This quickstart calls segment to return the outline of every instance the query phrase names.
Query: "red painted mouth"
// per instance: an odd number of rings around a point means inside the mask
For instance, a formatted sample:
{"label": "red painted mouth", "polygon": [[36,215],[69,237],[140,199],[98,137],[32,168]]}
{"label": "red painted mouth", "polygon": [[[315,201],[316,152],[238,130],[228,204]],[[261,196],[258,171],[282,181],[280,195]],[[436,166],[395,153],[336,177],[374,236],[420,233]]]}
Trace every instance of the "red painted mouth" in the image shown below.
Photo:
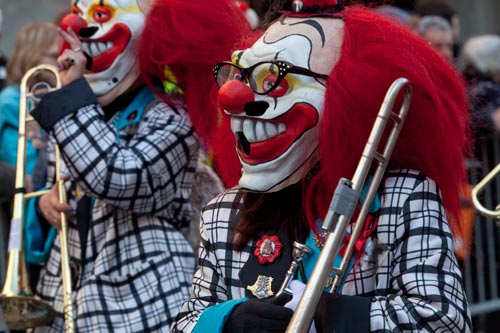
{"label": "red painted mouth", "polygon": [[266,140],[252,143],[248,142],[242,132],[236,133],[238,142],[237,150],[240,157],[245,163],[251,165],[264,163],[276,159],[282,154],[307,131],[312,128],[317,124],[319,117],[318,111],[312,105],[304,103],[296,104],[285,114],[275,119],[268,121],[274,124],[285,123],[286,127],[285,132]]}
{"label": "red painted mouth", "polygon": [[86,43],[101,42],[107,43],[108,42],[112,42],[113,46],[108,50],[101,54],[92,58],[92,65],[91,72],[97,73],[108,69],[114,62],[117,57],[125,50],[131,39],[131,33],[129,29],[126,25],[122,23],[118,23],[104,36],[98,39],[85,40]]}

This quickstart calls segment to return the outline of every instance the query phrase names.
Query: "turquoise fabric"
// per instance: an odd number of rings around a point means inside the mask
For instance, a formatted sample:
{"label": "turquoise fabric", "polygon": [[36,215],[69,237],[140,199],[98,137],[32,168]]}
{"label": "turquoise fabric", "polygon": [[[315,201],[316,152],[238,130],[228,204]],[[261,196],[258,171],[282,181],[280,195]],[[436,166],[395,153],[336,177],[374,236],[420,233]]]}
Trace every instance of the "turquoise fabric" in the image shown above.
{"label": "turquoise fabric", "polygon": [[[314,240],[314,232],[311,231],[306,241],[306,245],[312,249],[312,253],[305,256],[303,260],[303,264],[306,276],[308,279],[311,275],[320,254],[320,250],[317,246]],[[369,209],[369,213],[373,213],[381,209],[381,203],[380,196],[376,193],[372,202]],[[355,258],[351,258],[351,259],[344,275],[343,279],[339,284],[337,292],[341,295],[342,288],[345,280],[348,274],[352,269],[355,262]],[[363,204],[373,177],[369,174],[368,180],[363,187],[361,192],[360,203]],[[339,267],[342,261],[342,257],[339,253],[334,261],[334,266]],[[318,219],[317,224],[317,230],[322,230],[322,221]],[[302,278],[299,273],[299,281],[306,283]],[[325,291],[329,291],[330,288],[325,288]]]}
{"label": "turquoise fabric", "polygon": [[[314,232],[311,231],[306,241],[306,245],[311,248],[312,252],[305,256],[302,261],[304,266],[305,273],[308,278],[310,277],[314,268],[319,257],[320,251],[314,240]],[[373,213],[380,210],[381,205],[380,196],[376,192],[368,212]],[[338,287],[337,291],[340,295],[342,292],[342,287],[344,283],[347,276],[354,266],[355,258],[351,258],[351,261],[350,261],[343,278]],[[373,177],[369,175],[368,180],[361,190],[361,194],[360,203],[363,204],[371,182]],[[342,261],[342,257],[339,253],[334,261],[334,266],[339,267]],[[317,223],[317,230],[322,230],[322,221],[318,219]],[[306,283],[302,278],[299,273],[299,281]],[[329,291],[331,288],[325,288],[325,291]],[[348,237],[348,234],[344,235]]]}
{"label": "turquoise fabric", "polygon": [[[307,278],[310,277],[318,259],[320,254],[320,250],[317,246],[313,238],[315,233],[311,231],[306,241],[307,246],[312,249],[311,253],[306,255],[302,260],[305,273]],[[343,285],[346,277],[351,270],[355,261],[352,257],[351,260],[346,270],[343,280],[339,284],[337,292],[341,295]],[[334,266],[339,267],[342,261],[342,257],[339,253],[334,261]],[[305,283],[308,281],[303,281],[301,274],[298,274],[298,278],[301,282]],[[324,289],[324,291],[329,292],[330,288],[329,287]]]}
{"label": "turquoise fabric", "polygon": [[194,328],[192,333],[222,333],[225,324],[230,314],[234,307],[248,300],[248,298],[240,298],[242,299],[231,300],[209,307],[203,311]]}
{"label": "turquoise fabric", "polygon": [[[3,89],[0,94],[0,160],[5,162],[15,167],[17,162],[18,130],[19,126],[19,114],[20,92],[18,86],[10,85]],[[26,146],[26,175],[31,175],[35,167],[38,156],[38,150],[34,147],[33,147],[31,139],[27,139]]]}
{"label": "turquoise fabric", "polygon": [[146,86],[141,90],[130,104],[123,110],[114,115],[110,122],[116,129],[116,139],[119,144],[120,141],[119,134],[121,130],[129,126],[136,124],[141,120],[144,110],[155,97],[155,95],[151,89]]}
{"label": "turquoise fabric", "polygon": [[48,258],[53,243],[57,234],[57,229],[51,225],[47,238],[44,241],[42,230],[36,212],[35,206],[37,198],[33,198],[28,200],[27,199],[25,210],[25,217],[23,237],[23,250],[25,254],[25,261],[32,264],[43,264]]}
{"label": "turquoise fabric", "polygon": [[[377,211],[381,208],[381,204],[380,197],[378,193],[376,193],[371,204],[369,209],[369,213],[373,213]],[[373,176],[369,175],[367,181],[363,187],[361,192],[360,203],[363,204],[367,195]]]}

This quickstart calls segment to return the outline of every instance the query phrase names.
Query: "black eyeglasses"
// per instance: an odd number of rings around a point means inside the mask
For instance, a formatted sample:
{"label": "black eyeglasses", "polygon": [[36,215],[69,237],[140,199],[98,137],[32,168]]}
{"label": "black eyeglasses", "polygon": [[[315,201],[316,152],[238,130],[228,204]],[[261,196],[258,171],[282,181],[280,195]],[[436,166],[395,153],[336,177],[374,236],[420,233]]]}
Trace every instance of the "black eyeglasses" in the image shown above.
{"label": "black eyeglasses", "polygon": [[219,63],[213,67],[213,71],[216,82],[219,88],[228,81],[233,80],[238,80],[249,84],[251,88],[256,94],[263,95],[268,94],[274,90],[288,73],[303,75],[323,79],[327,79],[329,75],[316,73],[305,68],[296,66],[288,62],[279,60],[271,60],[257,63],[252,66],[247,68],[243,68],[231,62],[223,62]]}

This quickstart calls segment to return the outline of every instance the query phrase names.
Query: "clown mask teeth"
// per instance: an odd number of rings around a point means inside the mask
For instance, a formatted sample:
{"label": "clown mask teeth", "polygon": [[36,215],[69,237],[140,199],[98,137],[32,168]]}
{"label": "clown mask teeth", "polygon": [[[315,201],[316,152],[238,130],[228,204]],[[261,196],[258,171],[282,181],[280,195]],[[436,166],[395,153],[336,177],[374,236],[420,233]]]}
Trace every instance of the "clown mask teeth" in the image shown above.
{"label": "clown mask teeth", "polygon": [[232,117],[231,120],[231,126],[232,130],[235,134],[239,132],[244,136],[246,141],[250,143],[258,142],[267,140],[285,132],[286,131],[286,127],[285,123],[274,124],[268,121],[257,120],[248,118],[242,119],[243,118]]}
{"label": "clown mask teeth", "polygon": [[82,44],[84,49],[91,57],[95,57],[105,52],[113,47],[113,43],[111,42],[86,42]]}

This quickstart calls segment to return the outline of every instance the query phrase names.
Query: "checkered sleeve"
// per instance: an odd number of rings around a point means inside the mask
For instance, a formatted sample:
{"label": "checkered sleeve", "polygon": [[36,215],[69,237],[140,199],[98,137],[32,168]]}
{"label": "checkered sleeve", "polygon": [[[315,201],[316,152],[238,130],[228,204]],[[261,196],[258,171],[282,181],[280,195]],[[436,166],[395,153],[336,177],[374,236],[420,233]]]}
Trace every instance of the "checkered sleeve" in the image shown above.
{"label": "checkered sleeve", "polygon": [[[378,226],[378,235],[382,238],[386,235],[393,235],[385,239],[390,248],[386,258],[388,277],[379,277],[379,279],[388,279],[387,290],[378,289],[372,301],[370,328],[370,332],[471,332],[471,322],[467,301],[463,291],[461,272],[453,253],[452,237],[436,183],[425,177],[413,183],[415,187],[410,191],[404,188],[408,183],[403,182],[389,190],[395,192],[385,194],[392,207],[401,207],[393,221]],[[410,195],[401,195],[406,192]]]}
{"label": "checkered sleeve", "polygon": [[172,327],[172,331],[185,333],[192,332],[203,311],[209,307],[233,299],[238,299],[244,297],[239,284],[238,273],[248,257],[248,252],[237,252],[233,250],[230,240],[230,221],[236,217],[241,199],[241,192],[236,190],[230,190],[220,195],[209,203],[202,213],[201,230],[201,242],[198,260],[198,267],[194,275],[190,298],[183,305]]}
{"label": "checkered sleeve", "polygon": [[67,115],[55,123],[53,132],[68,168],[83,190],[93,196],[98,197],[109,204],[142,214],[164,215],[172,201],[181,198],[189,199],[190,187],[190,178],[193,173],[185,171],[197,148],[197,142],[188,115],[181,109],[175,110],[164,103],[156,101],[155,105],[146,110],[135,133],[126,144],[117,142],[116,130],[104,121],[104,113],[98,104],[92,104],[82,107],[76,112]]}
{"label": "checkered sleeve", "polygon": [[48,137],[48,143],[46,147],[47,161],[47,168],[46,172],[47,176],[46,182],[46,186],[50,187],[54,184],[55,180],[55,167],[56,163],[55,156],[55,147],[56,145],[55,140],[50,134]]}

